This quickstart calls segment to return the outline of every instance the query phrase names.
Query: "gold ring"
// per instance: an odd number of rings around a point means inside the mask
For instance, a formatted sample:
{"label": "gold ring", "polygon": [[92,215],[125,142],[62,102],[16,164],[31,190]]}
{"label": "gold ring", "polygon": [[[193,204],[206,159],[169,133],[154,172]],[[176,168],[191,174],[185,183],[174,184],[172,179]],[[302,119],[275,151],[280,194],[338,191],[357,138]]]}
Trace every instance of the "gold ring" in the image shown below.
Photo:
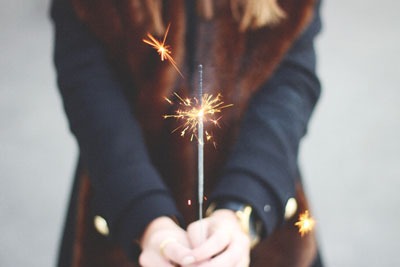
{"label": "gold ring", "polygon": [[164,249],[168,243],[172,242],[176,242],[178,241],[174,238],[167,238],[161,242],[160,247],[160,251],[161,255],[165,257],[166,258],[167,258],[164,252]]}

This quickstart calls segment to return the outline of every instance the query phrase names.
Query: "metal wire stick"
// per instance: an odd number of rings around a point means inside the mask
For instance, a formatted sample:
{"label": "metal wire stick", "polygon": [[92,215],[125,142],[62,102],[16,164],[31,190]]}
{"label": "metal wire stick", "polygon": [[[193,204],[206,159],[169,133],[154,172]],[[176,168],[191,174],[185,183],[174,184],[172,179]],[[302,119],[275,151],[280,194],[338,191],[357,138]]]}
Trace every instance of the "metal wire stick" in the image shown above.
{"label": "metal wire stick", "polygon": [[[204,140],[203,133],[204,129],[203,118],[202,114],[199,115],[198,130],[198,190],[199,212],[199,219],[201,220],[203,217],[203,210],[204,188]],[[199,66],[199,102],[201,109],[203,104],[203,102],[202,104],[203,94],[203,68],[201,64]]]}

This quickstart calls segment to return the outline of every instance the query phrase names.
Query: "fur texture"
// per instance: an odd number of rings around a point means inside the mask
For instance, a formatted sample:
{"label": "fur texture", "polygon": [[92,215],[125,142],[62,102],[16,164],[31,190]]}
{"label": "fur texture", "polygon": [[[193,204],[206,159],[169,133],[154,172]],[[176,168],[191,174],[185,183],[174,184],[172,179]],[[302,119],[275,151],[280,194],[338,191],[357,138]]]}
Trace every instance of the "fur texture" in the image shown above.
{"label": "fur texture", "polygon": [[[172,193],[186,223],[196,220],[196,202],[191,206],[186,205],[187,199],[196,199],[196,170],[195,143],[170,133],[176,126],[176,121],[163,119],[161,114],[166,114],[171,107],[162,98],[176,92],[183,96],[191,96],[197,81],[195,65],[202,62],[204,70],[204,92],[209,93],[222,93],[225,103],[234,103],[234,108],[226,109],[224,113],[224,123],[217,136],[218,150],[206,146],[205,157],[206,196],[210,193],[217,183],[219,171],[235,138],[241,118],[251,96],[270,76],[292,43],[311,19],[313,10],[314,0],[305,0],[295,1],[283,0],[279,2],[287,18],[273,27],[266,27],[253,31],[241,32],[237,21],[232,14],[229,0],[215,0],[214,17],[209,21],[198,19],[195,29],[186,30],[185,0],[163,0],[162,15],[165,24],[171,22],[171,28],[167,41],[173,51],[173,57],[186,78],[181,78],[169,63],[161,62],[154,50],[141,41],[148,31],[157,33],[157,27],[152,20],[146,1],[134,0],[115,1],[111,0],[72,0],[78,15],[106,45],[115,64],[122,74],[140,90],[132,96],[132,107],[141,124],[153,163],[158,169]],[[89,211],[92,198],[90,180],[85,176],[81,183],[74,256],[74,267],[101,266],[137,266],[128,261],[118,246],[100,236],[94,229]],[[313,234],[300,238],[294,225],[294,219],[288,221],[269,238],[261,243],[253,250],[251,266],[288,266],[309,266],[314,258],[316,251],[316,242]],[[309,208],[300,183],[297,189],[298,213]],[[194,39],[195,47],[187,46],[187,33]]]}

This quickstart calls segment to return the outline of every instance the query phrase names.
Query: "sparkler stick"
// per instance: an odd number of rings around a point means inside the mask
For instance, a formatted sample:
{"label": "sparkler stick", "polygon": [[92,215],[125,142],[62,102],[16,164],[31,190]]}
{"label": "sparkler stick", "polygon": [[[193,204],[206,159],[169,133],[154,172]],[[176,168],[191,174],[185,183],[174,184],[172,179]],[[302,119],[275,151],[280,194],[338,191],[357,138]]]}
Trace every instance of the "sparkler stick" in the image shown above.
{"label": "sparkler stick", "polygon": [[203,76],[202,78],[203,71],[201,63],[199,66],[199,95],[200,107],[201,109],[199,113],[198,139],[198,190],[199,212],[199,219],[202,220],[203,216],[203,209],[204,189],[204,142],[203,133],[204,129],[203,116],[204,116],[203,103],[202,98],[203,100]]}
{"label": "sparkler stick", "polygon": [[[212,134],[204,130],[204,124],[209,122],[219,127],[218,123],[221,117],[215,118],[216,114],[222,112],[222,109],[233,106],[230,104],[225,104],[221,100],[222,96],[219,94],[215,97],[209,94],[203,94],[203,70],[202,65],[199,65],[199,100],[195,96],[193,99],[183,98],[175,92],[174,95],[178,100],[181,107],[173,114],[167,114],[163,116],[165,119],[170,118],[175,118],[178,120],[183,120],[183,123],[172,131],[172,133],[180,129],[182,138],[189,131],[191,136],[190,140],[197,139],[198,141],[198,191],[199,213],[199,219],[202,220],[203,216],[204,185],[204,141],[212,141],[215,147],[216,147]],[[165,98],[168,103],[172,105],[174,104],[172,100]]]}

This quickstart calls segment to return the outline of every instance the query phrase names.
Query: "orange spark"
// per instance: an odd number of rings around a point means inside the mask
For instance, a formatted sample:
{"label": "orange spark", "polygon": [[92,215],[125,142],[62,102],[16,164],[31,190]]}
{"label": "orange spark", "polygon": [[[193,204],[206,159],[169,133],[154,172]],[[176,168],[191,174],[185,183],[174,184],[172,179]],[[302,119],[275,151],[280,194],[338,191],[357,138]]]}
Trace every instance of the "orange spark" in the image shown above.
{"label": "orange spark", "polygon": [[148,44],[154,48],[159,54],[161,58],[161,61],[168,60],[171,64],[177,71],[183,79],[183,75],[177,66],[175,61],[172,57],[171,55],[172,53],[170,49],[170,46],[165,44],[166,40],[170,27],[170,23],[167,28],[162,41],[160,41],[156,39],[149,33],[146,34],[149,39],[147,39],[143,38],[142,40],[143,42]]}
{"label": "orange spark", "polygon": [[[222,96],[223,95],[219,94],[215,97],[212,96],[214,95],[204,94],[202,100],[202,104],[199,108],[198,104],[199,102],[197,98],[190,99],[188,98],[184,99],[176,93],[173,94],[177,97],[179,101],[181,108],[177,110],[175,114],[167,115],[162,116],[165,118],[171,118],[182,119],[183,123],[172,131],[173,132],[179,130],[182,137],[188,132],[192,133],[191,134],[190,140],[197,139],[197,129],[200,118],[202,118],[204,123],[210,122],[219,127],[218,121],[222,118],[220,117],[216,119],[214,117],[216,113],[220,113],[222,109],[229,107],[234,105],[230,104],[224,105],[224,101],[221,101]],[[211,134],[207,131],[205,131],[206,140],[209,141],[213,138]],[[173,102],[167,98],[166,99],[169,103]],[[216,146],[215,142],[212,143]]]}
{"label": "orange spark", "polygon": [[206,139],[207,141],[211,140],[212,136],[213,135],[211,135],[206,131],[205,130]]}
{"label": "orange spark", "polygon": [[304,213],[300,214],[299,219],[299,221],[294,224],[299,227],[299,233],[300,233],[302,237],[309,232],[312,231],[313,228],[315,224],[315,220],[313,218],[309,217],[309,212],[307,209]]}
{"label": "orange spark", "polygon": [[174,103],[166,97],[163,98],[168,102],[168,103],[172,105]]}

